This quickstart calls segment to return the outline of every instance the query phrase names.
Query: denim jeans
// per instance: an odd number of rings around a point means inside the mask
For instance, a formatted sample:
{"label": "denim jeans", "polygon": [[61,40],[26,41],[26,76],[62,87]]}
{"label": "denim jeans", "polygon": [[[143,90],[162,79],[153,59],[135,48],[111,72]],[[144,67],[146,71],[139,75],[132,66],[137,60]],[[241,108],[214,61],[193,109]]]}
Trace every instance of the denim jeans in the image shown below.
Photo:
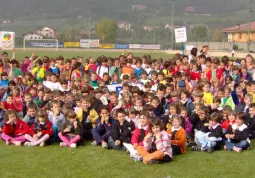
{"label": "denim jeans", "polygon": [[116,147],[115,142],[111,136],[109,136],[108,141],[109,146],[114,149],[119,150],[126,150],[126,149],[123,145],[121,146],[117,146]]}
{"label": "denim jeans", "polygon": [[235,143],[230,141],[230,142],[227,140],[225,140],[225,145],[227,148],[227,150],[232,150],[234,146],[240,148],[245,149],[249,147],[249,143],[245,140],[239,141],[241,142]]}
{"label": "denim jeans", "polygon": [[56,140],[58,139],[58,126],[55,124],[52,125],[53,133],[53,139]]}

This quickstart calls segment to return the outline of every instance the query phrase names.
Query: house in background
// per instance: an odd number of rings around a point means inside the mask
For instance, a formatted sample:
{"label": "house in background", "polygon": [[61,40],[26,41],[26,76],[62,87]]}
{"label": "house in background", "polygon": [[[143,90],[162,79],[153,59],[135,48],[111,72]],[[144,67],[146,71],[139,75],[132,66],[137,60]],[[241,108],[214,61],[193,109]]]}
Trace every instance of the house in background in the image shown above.
{"label": "house in background", "polygon": [[29,39],[33,40],[42,39],[53,39],[57,38],[57,34],[58,34],[55,29],[54,29],[47,27],[42,27],[44,28],[40,28],[34,31],[30,31],[26,33],[22,36],[24,36],[24,39]]}
{"label": "house in background", "polygon": [[181,28],[183,26],[173,25],[173,26],[172,28],[172,24],[166,24],[165,27],[165,29],[171,29],[175,28],[173,29],[177,28]]}
{"label": "house in background", "polygon": [[157,26],[143,26],[143,29],[146,31],[153,31],[161,27]]}
{"label": "house in background", "polygon": [[44,37],[41,35],[33,32],[30,32],[26,33],[22,36],[24,36],[24,39],[31,40],[43,39]]}
{"label": "house in background", "polygon": [[47,38],[54,38],[52,39],[56,38],[56,33],[55,29],[47,27],[42,27],[44,28],[40,28],[35,31],[36,33],[41,35]]}
{"label": "house in background", "polygon": [[[226,28],[221,30],[221,32],[225,33],[228,42],[248,42],[249,40],[248,34],[249,24],[247,23],[248,24],[243,24],[234,26],[232,27]],[[255,21],[250,23],[250,40],[251,42],[255,42]]]}
{"label": "house in background", "polygon": [[127,31],[131,31],[132,30],[131,27],[131,23],[127,22],[119,22],[118,24],[118,28],[123,29]]}

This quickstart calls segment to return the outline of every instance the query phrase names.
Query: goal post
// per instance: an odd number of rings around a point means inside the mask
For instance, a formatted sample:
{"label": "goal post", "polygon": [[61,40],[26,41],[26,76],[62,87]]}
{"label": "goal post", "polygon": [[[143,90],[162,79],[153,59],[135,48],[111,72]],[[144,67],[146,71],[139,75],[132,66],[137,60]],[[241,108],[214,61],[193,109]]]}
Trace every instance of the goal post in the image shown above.
{"label": "goal post", "polygon": [[25,39],[24,37],[23,44],[23,49],[24,51],[29,48],[32,49],[38,48],[45,49],[45,48],[50,49],[56,49],[54,50],[59,51],[59,48],[61,44],[60,45],[58,39]]}

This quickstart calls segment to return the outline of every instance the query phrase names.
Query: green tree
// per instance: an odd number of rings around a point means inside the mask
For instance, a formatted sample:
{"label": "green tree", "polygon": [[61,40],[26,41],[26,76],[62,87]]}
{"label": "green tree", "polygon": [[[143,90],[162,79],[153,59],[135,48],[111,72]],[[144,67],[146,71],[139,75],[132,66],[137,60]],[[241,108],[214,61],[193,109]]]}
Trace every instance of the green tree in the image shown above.
{"label": "green tree", "polygon": [[192,39],[196,41],[202,41],[202,42],[207,40],[208,32],[207,27],[205,26],[199,25],[197,25],[193,27],[191,31]]}
{"label": "green tree", "polygon": [[115,41],[116,34],[117,30],[117,25],[116,21],[115,21],[111,19],[104,19],[100,21],[96,26],[96,33],[98,37],[99,37],[101,41],[106,42],[114,43]]}

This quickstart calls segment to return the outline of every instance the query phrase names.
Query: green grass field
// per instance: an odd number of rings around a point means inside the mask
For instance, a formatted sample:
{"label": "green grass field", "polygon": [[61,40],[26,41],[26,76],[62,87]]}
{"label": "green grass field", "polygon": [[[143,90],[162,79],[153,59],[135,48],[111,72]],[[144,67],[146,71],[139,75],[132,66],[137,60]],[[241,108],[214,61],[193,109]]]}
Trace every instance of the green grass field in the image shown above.
{"label": "green grass field", "polygon": [[173,178],[243,178],[245,177],[250,178],[254,177],[254,173],[255,157],[254,159],[255,150],[251,149],[240,153],[225,151],[217,151],[212,154],[210,154],[203,152],[194,152],[188,151],[185,155],[177,156],[174,159],[172,163],[153,165],[145,165],[140,162],[133,162],[125,152],[113,150],[104,150],[100,147],[94,147],[89,145],[89,142],[84,146],[73,149],[60,147],[56,145],[47,146],[43,148],[39,147],[24,147],[6,146],[2,140],[0,143],[0,156],[1,160],[0,173],[1,178],[11,177],[20,178],[26,178],[30,177],[43,178],[53,177],[58,178],[66,177],[95,178],[107,177],[112,178],[135,178],[139,177],[144,178],[163,178],[169,176]]}
{"label": "green grass field", "polygon": [[[104,55],[108,57],[116,57],[121,55],[122,53],[122,51],[118,51],[110,52],[97,50],[99,51],[76,50],[76,48],[74,51],[66,50],[58,51],[49,50],[51,51],[43,50],[29,51],[17,50],[16,53],[16,59],[20,60],[24,58],[25,56],[29,56],[30,57],[32,53],[34,53],[38,56],[44,57],[43,56],[55,57],[61,55],[65,57],[66,58],[70,58],[79,56],[83,56],[85,58],[92,56],[90,57],[98,57],[102,55]],[[151,55],[153,59],[163,58],[164,59],[168,59],[172,56],[171,55],[165,53],[159,52],[144,51],[146,52],[134,52],[132,53],[136,56]],[[10,59],[12,56],[12,52],[10,51],[8,51]]]}
{"label": "green grass field", "polygon": [[[102,178],[100,177],[119,178],[134,178],[138,177],[145,178],[163,178],[169,176],[172,178],[208,178],[212,177],[225,178],[255,177],[253,173],[255,162],[255,150],[253,149],[239,153],[224,151],[218,151],[211,154],[200,152],[193,152],[189,151],[184,155],[175,157],[172,163],[156,165],[145,165],[132,161],[129,157],[129,155],[124,152],[113,150],[104,150],[100,147],[92,147],[88,141],[85,146],[79,147],[76,149],[63,148],[56,145],[48,146],[44,148],[38,147],[25,147],[5,146],[4,142],[0,140],[0,158],[1,162],[0,171],[0,178],[12,177],[17,178],[26,178],[34,177],[38,178],[59,177]],[[66,58],[74,57],[80,55],[86,57],[92,56],[97,57],[103,55],[114,57],[119,56],[121,52],[89,51],[61,51],[57,52],[53,51],[25,51],[17,50],[17,59],[21,59],[25,56],[29,56],[34,52],[40,56],[46,55],[52,57],[62,55]],[[164,53],[154,53],[149,51],[147,52],[133,52],[137,56],[141,56],[145,54],[150,54],[153,58],[157,58],[161,57],[166,59],[172,56]]]}

